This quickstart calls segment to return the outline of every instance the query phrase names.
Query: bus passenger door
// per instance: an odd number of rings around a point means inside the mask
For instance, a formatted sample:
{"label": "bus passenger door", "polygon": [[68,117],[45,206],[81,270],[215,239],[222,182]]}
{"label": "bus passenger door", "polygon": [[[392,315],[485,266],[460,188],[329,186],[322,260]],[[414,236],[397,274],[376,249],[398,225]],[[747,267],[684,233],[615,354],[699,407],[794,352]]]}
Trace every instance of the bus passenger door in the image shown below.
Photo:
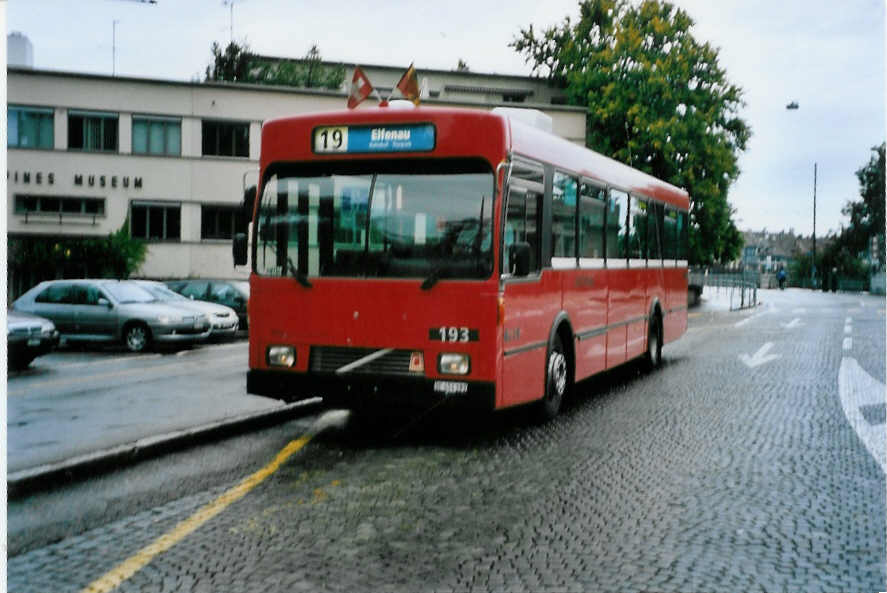
{"label": "bus passenger door", "polygon": [[606,216],[606,250],[607,284],[608,290],[607,301],[606,368],[612,368],[626,361],[627,325],[631,310],[630,294],[631,284],[628,268],[629,240],[629,232],[628,193],[613,189],[609,191]]}
{"label": "bus passenger door", "polygon": [[[502,270],[504,299],[502,389],[497,402],[498,407],[510,406],[535,400],[543,396],[545,360],[551,317],[547,312],[553,299],[552,291],[559,291],[555,277],[549,273],[549,283],[553,286],[546,286],[540,273],[541,247],[540,233],[543,190],[541,168],[538,181],[523,178],[512,180],[509,190],[503,240]],[[530,247],[530,269],[526,276],[517,276],[509,250],[515,243],[527,243]],[[560,307],[560,298],[555,305]]]}

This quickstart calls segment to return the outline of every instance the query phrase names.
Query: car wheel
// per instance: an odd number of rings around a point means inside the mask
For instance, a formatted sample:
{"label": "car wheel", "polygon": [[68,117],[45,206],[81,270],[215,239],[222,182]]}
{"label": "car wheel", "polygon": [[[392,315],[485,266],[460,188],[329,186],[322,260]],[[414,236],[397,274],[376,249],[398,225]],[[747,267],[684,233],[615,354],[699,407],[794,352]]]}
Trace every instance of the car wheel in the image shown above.
{"label": "car wheel", "polygon": [[124,334],[124,343],[127,349],[131,352],[143,352],[148,346],[150,342],[150,331],[143,323],[134,323],[126,327]]}
{"label": "car wheel", "polygon": [[28,355],[22,355],[18,356],[10,356],[8,360],[8,368],[15,371],[20,371],[24,370],[28,367],[35,357]]}
{"label": "car wheel", "polygon": [[659,368],[662,363],[662,323],[659,315],[655,313],[649,325],[648,336],[648,347],[645,356],[646,367],[651,370]]}
{"label": "car wheel", "polygon": [[560,336],[556,336],[550,349],[546,365],[546,378],[545,393],[542,400],[537,405],[537,418],[543,422],[551,420],[558,414],[564,398],[569,389],[570,377],[566,355]]}

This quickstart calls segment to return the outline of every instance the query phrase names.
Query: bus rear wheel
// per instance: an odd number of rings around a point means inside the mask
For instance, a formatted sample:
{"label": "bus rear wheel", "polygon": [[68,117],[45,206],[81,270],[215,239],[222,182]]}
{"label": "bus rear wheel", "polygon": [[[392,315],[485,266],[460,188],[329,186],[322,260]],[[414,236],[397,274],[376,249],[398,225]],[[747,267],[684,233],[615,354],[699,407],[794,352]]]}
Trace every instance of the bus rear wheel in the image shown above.
{"label": "bus rear wheel", "polygon": [[659,368],[662,363],[662,324],[660,316],[656,313],[651,320],[648,331],[648,337],[647,350],[645,356],[645,362],[648,369],[653,370]]}
{"label": "bus rear wheel", "polygon": [[570,375],[568,368],[568,363],[564,347],[560,336],[556,336],[549,352],[547,361],[545,393],[542,400],[538,403],[537,412],[538,419],[544,422],[552,419],[559,413],[563,400],[569,389]]}

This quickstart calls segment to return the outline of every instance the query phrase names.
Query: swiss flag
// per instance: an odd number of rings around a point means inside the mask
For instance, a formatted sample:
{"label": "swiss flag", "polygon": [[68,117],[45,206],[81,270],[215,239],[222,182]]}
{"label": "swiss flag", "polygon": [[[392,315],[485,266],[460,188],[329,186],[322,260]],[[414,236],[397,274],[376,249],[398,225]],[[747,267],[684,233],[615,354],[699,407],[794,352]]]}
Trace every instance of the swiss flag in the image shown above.
{"label": "swiss flag", "polygon": [[353,109],[369,96],[373,89],[372,85],[365,74],[359,66],[355,67],[352,80],[351,89],[347,105],[348,109]]}

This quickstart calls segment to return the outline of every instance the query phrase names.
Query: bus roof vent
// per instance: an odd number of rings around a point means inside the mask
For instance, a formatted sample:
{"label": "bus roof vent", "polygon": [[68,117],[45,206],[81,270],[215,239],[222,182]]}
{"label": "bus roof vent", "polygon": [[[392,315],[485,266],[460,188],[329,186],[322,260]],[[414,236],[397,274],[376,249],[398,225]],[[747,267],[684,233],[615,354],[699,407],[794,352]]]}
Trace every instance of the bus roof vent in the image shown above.
{"label": "bus roof vent", "polygon": [[491,112],[500,114],[509,119],[516,120],[545,131],[551,133],[553,129],[552,118],[548,115],[539,110],[535,109],[504,107],[495,107]]}
{"label": "bus roof vent", "polygon": [[388,103],[388,107],[392,109],[412,109],[416,107],[416,106],[412,101],[404,99],[395,99],[397,100],[392,100]]}

